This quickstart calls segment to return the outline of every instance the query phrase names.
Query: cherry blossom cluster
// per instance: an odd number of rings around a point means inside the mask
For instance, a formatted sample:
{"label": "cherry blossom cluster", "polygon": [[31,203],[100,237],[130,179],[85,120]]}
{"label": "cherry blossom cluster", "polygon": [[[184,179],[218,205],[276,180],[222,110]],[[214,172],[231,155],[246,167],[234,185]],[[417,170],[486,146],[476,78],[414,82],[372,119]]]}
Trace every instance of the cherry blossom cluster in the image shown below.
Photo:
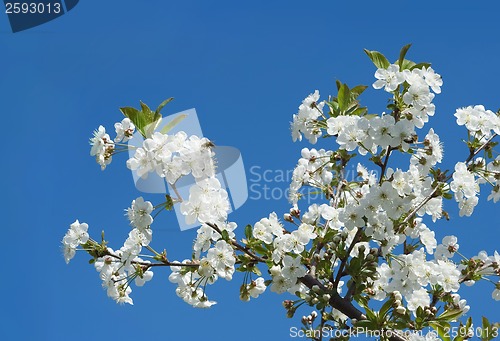
{"label": "cherry blossom cluster", "polygon": [[460,272],[454,263],[442,260],[437,260],[427,261],[425,252],[422,248],[409,254],[395,256],[394,260],[391,264],[383,263],[377,268],[379,279],[373,284],[374,294],[373,299],[381,300],[385,299],[387,294],[397,291],[406,299],[408,311],[415,312],[418,307],[429,307],[432,299],[428,293],[429,287],[439,285],[446,292],[457,292],[460,286]]}
{"label": "cherry blossom cluster", "polygon": [[475,105],[457,109],[454,116],[457,118],[457,124],[460,126],[465,126],[471,134],[483,142],[490,138],[494,134],[500,134],[500,117],[490,110],[486,110],[483,105]]}
{"label": "cherry blossom cluster", "polygon": [[[337,81],[337,95],[321,101],[318,89],[306,97],[299,106],[291,124],[292,141],[302,141],[303,136],[312,144],[323,141],[336,141],[337,150],[303,148],[291,179],[289,201],[293,207],[280,218],[276,211],[244,228],[244,239],[236,235],[237,223],[229,221],[230,204],[227,193],[216,176],[216,161],[210,140],[180,132],[174,134],[148,131],[139,115],[154,127],[163,104],[154,112],[141,102],[142,111],[124,107],[126,118],[115,124],[116,138],[112,140],[101,125],[91,139],[91,153],[103,170],[111,163],[112,156],[121,150],[134,149],[134,154],[125,164],[144,179],[152,172],[166,180],[177,196],[157,205],[138,197],[125,212],[132,228],[122,247],[115,251],[108,246],[103,234],[101,243],[89,237],[87,224],[75,220],[62,240],[65,261],[69,262],[80,248],[90,254],[108,295],[117,302],[132,304],[131,283],[141,286],[153,277],[152,267],[165,266],[171,269],[169,280],[176,285],[176,295],[195,308],[207,308],[217,303],[207,297],[208,288],[221,278],[230,282],[238,271],[244,274],[239,297],[244,301],[259,297],[268,287],[272,292],[296,296],[296,300],[285,300],[283,304],[290,318],[303,303],[317,310],[302,319],[304,326],[312,329],[314,321],[321,320],[318,327],[331,322],[332,328],[343,329],[362,326],[376,330],[440,328],[461,318],[471,308],[458,292],[462,284],[471,285],[482,278],[494,284],[492,299],[500,300],[500,282],[492,277],[500,277],[500,257],[497,251],[490,257],[484,250],[470,259],[460,254],[456,236],[447,236],[438,244],[435,233],[427,224],[450,216],[444,209],[444,200],[454,198],[458,203],[460,216],[470,216],[479,201],[480,185],[493,186],[487,200],[500,200],[500,156],[493,158],[494,140],[500,132],[500,115],[479,105],[458,109],[455,114],[458,125],[464,125],[468,131],[466,159],[456,163],[453,170],[441,170],[443,144],[433,128],[422,130],[435,113],[434,96],[441,93],[442,79],[427,63],[417,64],[404,58],[409,46],[404,46],[397,62],[391,63],[377,51],[365,51],[377,68],[373,88],[385,90],[391,96],[387,109],[375,115],[360,105],[358,98],[367,86],[352,87]],[[173,205],[178,205],[188,224],[200,223],[193,245],[191,257],[182,261],[169,261],[166,251],[156,252],[152,245],[153,211],[171,210]],[[175,187],[183,176],[194,177],[188,198],[182,198]],[[310,188],[323,195],[322,199],[301,209],[302,200]],[[123,144],[132,138],[136,129],[146,138],[139,147]],[[415,334],[398,340],[438,340],[435,332],[424,336]],[[393,158],[397,152],[408,163],[401,168]],[[370,300],[383,301],[378,311],[371,309]],[[348,164],[357,171],[348,176]]]}
{"label": "cherry blossom cluster", "polygon": [[96,161],[100,166],[103,171],[106,167],[106,166],[110,164],[112,160],[112,156],[115,150],[115,144],[113,140],[111,140],[109,134],[107,134],[105,128],[101,125],[96,131],[95,129],[93,136],[90,140],[92,147],[89,155],[96,157]]}
{"label": "cherry blossom cluster", "polygon": [[147,178],[149,172],[156,172],[160,177],[164,177],[170,184],[174,184],[181,176],[192,174],[197,179],[214,176],[213,153],[210,148],[210,141],[205,138],[200,138],[194,135],[188,137],[186,133],[181,131],[173,135],[164,134],[156,131],[151,137],[143,140],[143,146],[136,149],[134,156],[127,161],[127,167],[132,170],[137,172],[140,177]]}
{"label": "cherry blossom cluster", "polygon": [[82,244],[86,244],[89,239],[88,228],[88,224],[84,223],[80,223],[77,219],[75,222],[71,224],[67,232],[63,238],[62,242],[63,246],[63,252],[66,263],[69,263],[71,259],[75,256],[77,248]]}

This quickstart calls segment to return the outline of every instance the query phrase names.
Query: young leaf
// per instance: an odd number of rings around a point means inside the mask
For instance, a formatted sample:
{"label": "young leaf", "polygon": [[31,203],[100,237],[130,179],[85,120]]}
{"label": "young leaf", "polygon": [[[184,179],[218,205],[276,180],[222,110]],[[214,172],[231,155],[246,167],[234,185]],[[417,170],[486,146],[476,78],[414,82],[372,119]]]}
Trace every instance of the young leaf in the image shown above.
{"label": "young leaf", "polygon": [[378,69],[379,68],[386,69],[389,67],[390,63],[384,55],[377,51],[369,51],[371,50],[364,49],[364,51],[372,61]]}
{"label": "young leaf", "polygon": [[155,111],[155,114],[160,114],[160,113],[163,108],[164,107],[175,98],[171,97],[165,100],[159,105]]}
{"label": "young leaf", "polygon": [[425,67],[427,68],[431,66],[431,63],[423,62],[421,63],[420,63],[413,65],[410,69],[410,70],[417,69],[423,69],[421,68]]}
{"label": "young leaf", "polygon": [[252,226],[250,225],[246,225],[245,230],[244,229],[246,239],[249,240],[252,238]]}
{"label": "young leaf", "polygon": [[450,324],[446,322],[430,322],[429,324],[433,329],[437,331],[442,340],[447,341],[451,341],[450,334]]}
{"label": "young leaf", "polygon": [[336,80],[337,91],[341,89],[340,88],[342,84],[339,80]]}
{"label": "young leaf", "polygon": [[354,96],[357,97],[363,93],[368,87],[369,86],[363,85],[358,85],[351,89],[350,90],[352,95],[356,95]]}
{"label": "young leaf", "polygon": [[345,111],[348,107],[351,101],[351,96],[350,91],[347,85],[346,84],[342,84],[338,92],[337,103],[338,101],[339,108],[341,111]]}
{"label": "young leaf", "polygon": [[398,65],[400,66],[400,70],[404,69],[403,68],[403,63],[405,59],[407,52],[411,46],[411,44],[404,45],[400,52],[399,60],[398,61]]}
{"label": "young leaf", "polygon": [[125,116],[129,118],[136,127],[139,132],[144,136],[142,137],[146,137],[145,131],[144,130],[147,124],[149,124],[146,119],[142,114],[142,112],[134,108],[130,107],[123,107],[119,109]]}

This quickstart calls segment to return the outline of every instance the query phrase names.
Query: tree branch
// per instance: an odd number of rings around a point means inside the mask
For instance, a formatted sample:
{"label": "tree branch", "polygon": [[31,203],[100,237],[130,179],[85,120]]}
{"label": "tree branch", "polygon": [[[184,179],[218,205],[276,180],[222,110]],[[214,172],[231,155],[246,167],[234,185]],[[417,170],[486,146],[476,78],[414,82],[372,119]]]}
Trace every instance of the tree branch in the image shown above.
{"label": "tree branch", "polygon": [[[298,279],[311,290],[314,285],[318,286],[321,290],[328,291],[331,296],[329,303],[332,307],[338,310],[351,319],[362,320],[366,320],[367,318],[364,314],[353,305],[350,301],[343,298],[338,294],[336,290],[329,292],[318,279],[308,274]],[[405,337],[401,335],[396,331],[391,330],[389,338],[390,341],[408,341]]]}
{"label": "tree branch", "polygon": [[[242,252],[248,255],[255,260],[259,262],[265,263],[266,261],[267,260],[254,254],[247,249],[236,242],[236,240],[230,239],[230,243],[237,249]],[[221,231],[216,224],[208,223],[204,223],[213,229],[217,232],[222,235]]]}

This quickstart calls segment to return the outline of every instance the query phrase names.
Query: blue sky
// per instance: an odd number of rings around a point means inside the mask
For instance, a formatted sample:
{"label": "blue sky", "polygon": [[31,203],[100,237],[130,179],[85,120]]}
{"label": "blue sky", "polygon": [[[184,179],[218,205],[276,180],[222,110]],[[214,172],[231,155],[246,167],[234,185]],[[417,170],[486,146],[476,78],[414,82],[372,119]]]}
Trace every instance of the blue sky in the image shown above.
{"label": "blue sky", "polygon": [[[0,91],[4,144],[2,175],[4,262],[0,287],[2,293],[0,338],[4,340],[49,340],[101,338],[169,340],[173,339],[240,340],[289,340],[289,327],[299,325],[299,319],[286,319],[281,297],[267,291],[260,299],[245,304],[238,300],[238,277],[232,282],[219,282],[208,294],[219,303],[210,310],[194,310],[176,296],[167,271],[156,271],[154,280],[133,292],[135,306],[119,306],[105,296],[95,269],[87,264],[88,257],[80,253],[68,267],[60,254],[59,243],[70,223],[77,219],[88,223],[96,239],[103,228],[112,247],[119,248],[129,230],[123,211],[137,195],[124,157],[117,157],[104,173],[89,155],[88,137],[100,123],[111,129],[114,122],[121,120],[120,106],[136,106],[140,99],[154,107],[170,95],[177,99],[163,110],[166,115],[195,107],[205,134],[217,144],[234,146],[241,151],[247,171],[256,166],[278,172],[291,169],[306,143],[292,144],[288,124],[302,99],[317,88],[324,95],[334,93],[336,78],[349,84],[372,84],[375,69],[363,52],[363,48],[379,50],[394,60],[403,44],[414,43],[408,58],[417,61],[431,61],[444,80],[443,92],[434,101],[438,109],[430,124],[445,142],[445,167],[465,158],[466,148],[459,141],[466,131],[454,124],[454,108],[481,103],[493,110],[500,108],[498,56],[500,52],[499,6],[494,1],[436,4],[432,1],[394,1],[357,3],[326,1],[247,2],[159,1],[81,1],[70,13],[41,26],[13,35],[5,14],[0,14]],[[436,223],[437,236],[457,234],[463,253],[471,256],[484,249],[491,253],[498,247],[500,207],[486,202],[486,189],[473,218],[458,219],[455,202],[447,203],[452,220]],[[195,231],[180,232],[172,215],[157,220],[154,245],[159,249],[167,248],[171,259],[188,257]],[[280,215],[289,209],[285,198],[277,201],[250,200],[230,217],[241,226],[257,221],[274,209]],[[491,300],[492,285],[480,285],[462,292],[472,306],[471,315],[477,318],[484,314],[500,321],[500,306]],[[369,89],[361,99],[371,112],[382,112],[387,99],[382,92]],[[278,181],[273,186],[285,188],[286,184]],[[148,198],[158,203],[159,195]]]}

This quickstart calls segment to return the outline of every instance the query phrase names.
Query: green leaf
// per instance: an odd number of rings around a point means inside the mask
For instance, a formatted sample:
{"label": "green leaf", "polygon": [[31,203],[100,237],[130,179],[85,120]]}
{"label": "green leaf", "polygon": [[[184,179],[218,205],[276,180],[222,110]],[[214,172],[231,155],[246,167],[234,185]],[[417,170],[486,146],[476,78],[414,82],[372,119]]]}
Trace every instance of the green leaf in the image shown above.
{"label": "green leaf", "polygon": [[244,229],[246,239],[249,240],[251,239],[253,235],[252,226],[250,225],[246,225],[245,230]]}
{"label": "green leaf", "polygon": [[455,320],[463,314],[463,311],[460,309],[451,309],[444,311],[442,314],[437,317],[437,320],[446,322]]}
{"label": "green leaf", "polygon": [[144,103],[140,100],[141,110],[136,109],[131,107],[124,107],[120,108],[120,111],[133,122],[137,129],[141,134],[145,138],[151,136],[156,129],[160,122],[161,118],[161,114],[156,114]]}
{"label": "green leaf", "polygon": [[400,71],[407,69],[410,70],[416,65],[416,63],[410,60],[404,59],[400,66]]}
{"label": "green leaf", "polygon": [[420,63],[413,65],[410,69],[410,70],[417,69],[423,69],[421,68],[425,67],[427,68],[431,66],[431,63],[423,62],[421,63]]}
{"label": "green leaf", "polygon": [[451,341],[451,339],[449,335],[450,333],[450,324],[446,322],[430,322],[429,324],[433,329],[437,331],[442,340],[447,341]]}
{"label": "green leaf", "polygon": [[445,193],[443,193],[442,196],[444,199],[448,199],[449,200],[453,198],[453,195],[451,193],[447,192]]}
{"label": "green leaf", "polygon": [[255,245],[251,248],[255,251],[261,255],[266,255],[268,252],[268,250],[261,245]]}
{"label": "green leaf", "polygon": [[173,205],[174,205],[172,198],[169,194],[166,194],[165,196],[166,200],[165,205],[165,209],[170,211],[171,210],[173,209]]}
{"label": "green leaf", "polygon": [[398,61],[398,65],[400,66],[400,70],[402,70],[403,63],[405,59],[407,52],[411,46],[411,44],[404,45],[400,52],[399,60]]}
{"label": "green leaf", "polygon": [[154,113],[151,110],[146,104],[141,101],[140,100],[141,109],[144,116],[145,114],[146,119],[152,122],[153,122],[154,117]]}
{"label": "green leaf", "polygon": [[188,116],[185,114],[183,114],[178,116],[167,124],[162,128],[161,133],[164,134],[168,133],[174,127],[186,118]]}
{"label": "green leaf", "polygon": [[165,100],[159,105],[155,111],[155,114],[158,115],[159,115],[161,111],[163,108],[164,107],[175,98],[171,97]]}
{"label": "green leaf", "polygon": [[356,322],[354,326],[357,328],[361,328],[365,330],[376,330],[378,329],[375,323],[369,320],[360,320]]}
{"label": "green leaf", "polygon": [[252,272],[258,276],[261,276],[262,274],[260,270],[257,266],[252,267]]}
{"label": "green leaf", "polygon": [[480,338],[484,341],[488,341],[493,339],[497,337],[499,334],[499,324],[495,322],[492,326],[491,324],[486,317],[482,316],[482,325]]}
{"label": "green leaf", "polygon": [[365,308],[367,319],[373,322],[376,322],[378,320],[377,317],[376,313],[371,310],[372,309],[366,308]]}
{"label": "green leaf", "polygon": [[384,55],[377,51],[372,51],[365,49],[364,50],[364,51],[372,61],[377,68],[387,69],[389,67],[390,63]]}
{"label": "green leaf", "polygon": [[356,95],[355,97],[357,97],[363,93],[368,87],[369,86],[363,85],[358,85],[351,89],[350,90],[351,94]]}
{"label": "green leaf", "polygon": [[367,108],[365,107],[359,107],[357,108],[351,112],[350,111],[350,115],[355,116],[364,116],[367,112]]}
{"label": "green leaf", "polygon": [[391,296],[391,298],[386,301],[382,307],[379,312],[379,314],[383,319],[387,315],[392,306],[394,302],[394,301]]}
{"label": "green leaf", "polygon": [[345,111],[350,103],[351,99],[351,96],[350,91],[347,85],[346,84],[342,84],[338,92],[337,103],[338,101],[339,108],[341,111]]}
{"label": "green leaf", "polygon": [[227,230],[223,230],[222,229],[221,234],[222,239],[226,241],[227,242],[231,241],[230,240],[230,238]]}
{"label": "green leaf", "polygon": [[336,80],[337,91],[341,89],[340,88],[342,85],[342,83],[338,80]]}
{"label": "green leaf", "polygon": [[356,302],[362,307],[366,309],[368,309],[368,301],[367,297],[361,296],[356,296]]}
{"label": "green leaf", "polygon": [[120,110],[125,116],[129,118],[136,127],[139,132],[144,136],[142,137],[146,137],[145,131],[145,127],[149,124],[146,118],[142,114],[142,112],[134,108],[130,107],[124,107],[120,108]]}

